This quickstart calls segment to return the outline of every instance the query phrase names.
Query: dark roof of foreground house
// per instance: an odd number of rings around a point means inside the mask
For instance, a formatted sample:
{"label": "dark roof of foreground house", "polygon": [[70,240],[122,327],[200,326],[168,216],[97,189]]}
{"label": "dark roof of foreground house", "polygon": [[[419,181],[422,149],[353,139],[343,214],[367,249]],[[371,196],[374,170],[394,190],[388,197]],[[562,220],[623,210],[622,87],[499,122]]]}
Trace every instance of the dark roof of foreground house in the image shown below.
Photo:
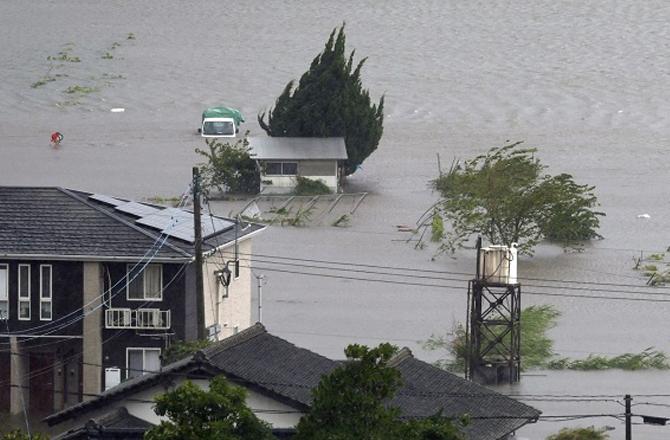
{"label": "dark roof of foreground house", "polygon": [[53,438],[53,440],[76,440],[93,438],[116,439],[121,439],[125,440],[134,439],[142,439],[146,431],[155,425],[144,420],[129,414],[125,407],[120,407],[115,409],[110,412],[98,417],[91,419],[82,426],[68,431]]}
{"label": "dark roof of foreground house", "polygon": [[[117,260],[130,261],[146,258],[149,253],[156,262],[183,262],[193,260],[194,246],[189,236],[188,224],[193,224],[193,215],[189,211],[94,194],[57,187],[22,187],[0,186],[0,258],[35,258],[77,260]],[[251,223],[237,224],[233,220],[207,215],[202,217],[204,242],[203,251],[208,252],[263,229],[263,225]]]}
{"label": "dark roof of foreground house", "polygon": [[[331,372],[341,364],[268,333],[262,325],[257,323],[252,327],[219,342],[191,356],[164,367],[161,372],[148,374],[125,382],[104,392],[98,397],[58,412],[45,419],[51,426],[112,402],[121,400],[133,393],[170,380],[174,373],[186,374],[195,377],[212,377],[217,374],[224,374],[231,380],[300,410],[308,410],[312,400],[311,390],[318,385],[322,376]],[[527,424],[536,421],[541,412],[529,406],[416,359],[408,349],[402,349],[389,363],[401,372],[403,385],[390,404],[399,408],[403,417],[414,418],[428,417],[439,412],[448,417],[470,416],[471,420],[465,431],[470,439],[483,440],[497,440]]]}
{"label": "dark roof of foreground house", "polygon": [[340,137],[329,137],[325,138],[309,137],[274,137],[265,136],[261,137],[252,137],[248,138],[250,150],[250,156],[255,159],[264,160],[344,160],[348,159],[344,138]]}

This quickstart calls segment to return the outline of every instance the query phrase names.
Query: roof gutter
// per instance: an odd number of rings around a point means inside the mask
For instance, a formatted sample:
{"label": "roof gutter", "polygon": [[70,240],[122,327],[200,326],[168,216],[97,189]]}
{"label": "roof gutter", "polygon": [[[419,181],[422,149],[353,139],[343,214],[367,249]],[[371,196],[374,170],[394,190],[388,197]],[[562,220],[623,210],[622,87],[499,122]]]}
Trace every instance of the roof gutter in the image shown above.
{"label": "roof gutter", "polygon": [[[222,244],[217,247],[213,247],[213,248],[203,253],[203,257],[208,257],[216,253],[216,252],[235,245],[235,239],[226,243]],[[238,243],[249,239],[268,228],[267,225],[250,233],[240,237],[237,239]],[[215,239],[215,236],[211,236],[206,239],[207,240]]]}
{"label": "roof gutter", "polygon": [[[0,253],[0,259],[33,260],[71,261],[102,262],[126,262],[145,261],[147,256],[110,256],[88,255],[69,255],[47,254],[22,254]],[[151,261],[163,263],[181,263],[193,261],[193,258],[181,257],[154,257]]]}

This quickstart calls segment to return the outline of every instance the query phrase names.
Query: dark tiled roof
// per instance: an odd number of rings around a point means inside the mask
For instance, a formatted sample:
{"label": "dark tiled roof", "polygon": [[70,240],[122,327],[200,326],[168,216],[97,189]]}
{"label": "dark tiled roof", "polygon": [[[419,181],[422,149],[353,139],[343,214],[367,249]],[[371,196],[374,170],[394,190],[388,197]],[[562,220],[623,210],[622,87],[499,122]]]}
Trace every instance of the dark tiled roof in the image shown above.
{"label": "dark tiled roof", "polygon": [[232,375],[237,379],[264,389],[277,396],[282,397],[306,407],[311,403],[311,391],[319,382],[322,376],[329,373],[339,365],[339,363],[303,348],[298,347],[291,343],[268,333],[262,325],[257,323],[253,326],[204,350],[204,353],[213,365],[222,370],[225,374]]}
{"label": "dark tiled roof", "polygon": [[[104,204],[88,198],[88,193],[53,187],[0,187],[0,257],[34,256],[38,258],[59,257],[77,259],[140,259],[161,240],[160,231],[136,224],[134,217],[115,211]],[[168,238],[155,256],[156,261],[191,261],[193,253],[193,244],[174,238]],[[234,229],[209,237],[205,242],[204,251],[233,241],[235,237]],[[257,224],[251,224],[246,228],[238,228],[238,239],[265,227]]]}
{"label": "dark tiled roof", "polygon": [[[268,333],[259,323],[233,336],[223,340],[190,357],[166,366],[161,373],[146,375],[124,383],[105,392],[101,397],[82,403],[46,418],[51,425],[83,412],[89,408],[102,406],[108,399],[118,400],[131,393],[155,384],[162,377],[178,371],[190,371],[199,366],[200,371],[208,364],[212,376],[220,372],[226,375],[234,381],[270,395],[298,409],[308,409],[312,400],[311,391],[319,382],[322,376],[328,374],[342,364],[309,351]],[[440,412],[447,417],[470,415],[472,419],[466,430],[469,438],[475,440],[498,440],[527,423],[535,421],[541,412],[531,407],[414,358],[408,349],[402,349],[392,360],[390,365],[402,372],[403,386],[389,404],[399,408],[403,417],[414,418],[428,417]]]}
{"label": "dark tiled roof", "polygon": [[126,439],[142,439],[144,432],[154,426],[150,423],[144,420],[129,414],[125,407],[120,407],[97,418],[91,419],[82,426],[70,430],[54,438],[54,440],[73,440],[93,438]]}
{"label": "dark tiled roof", "polygon": [[465,430],[470,439],[485,440],[496,440],[516,430],[530,421],[535,421],[541,413],[536,409],[477,384],[464,379],[414,358],[406,347],[390,363],[402,373],[403,387],[392,400],[391,405],[399,407],[404,417],[419,418],[440,412],[446,417],[457,417],[467,414],[471,419]]}

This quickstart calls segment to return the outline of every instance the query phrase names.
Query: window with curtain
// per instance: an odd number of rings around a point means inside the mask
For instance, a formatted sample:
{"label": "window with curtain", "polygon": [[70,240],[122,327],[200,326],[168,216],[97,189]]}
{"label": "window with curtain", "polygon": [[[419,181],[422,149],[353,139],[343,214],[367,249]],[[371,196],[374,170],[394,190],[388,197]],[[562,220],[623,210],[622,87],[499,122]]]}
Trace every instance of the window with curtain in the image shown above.
{"label": "window with curtain", "polygon": [[127,265],[127,300],[153,300],[160,301],[162,298],[162,265],[158,264],[149,264],[140,273],[141,266],[133,269],[133,265]]}
{"label": "window with curtain", "polygon": [[161,350],[157,348],[127,348],[127,379],[131,379],[145,374],[149,372],[155,372],[160,370],[160,356]]}
{"label": "window with curtain", "polygon": [[52,320],[52,265],[40,265],[40,320]]}
{"label": "window with curtain", "polygon": [[30,293],[31,292],[30,281],[30,265],[24,264],[20,264],[18,268],[18,302],[19,320],[31,320]]}

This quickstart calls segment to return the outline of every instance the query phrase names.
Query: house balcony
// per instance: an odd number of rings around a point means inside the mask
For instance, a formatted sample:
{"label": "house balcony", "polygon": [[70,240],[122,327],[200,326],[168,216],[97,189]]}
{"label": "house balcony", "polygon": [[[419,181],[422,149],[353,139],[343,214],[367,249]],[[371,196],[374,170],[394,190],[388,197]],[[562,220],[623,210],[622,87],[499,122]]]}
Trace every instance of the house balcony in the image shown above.
{"label": "house balcony", "polygon": [[148,309],[150,308],[139,309],[117,308],[105,309],[105,328],[110,329],[133,329],[152,330],[169,329],[171,326],[171,317],[170,310]]}

